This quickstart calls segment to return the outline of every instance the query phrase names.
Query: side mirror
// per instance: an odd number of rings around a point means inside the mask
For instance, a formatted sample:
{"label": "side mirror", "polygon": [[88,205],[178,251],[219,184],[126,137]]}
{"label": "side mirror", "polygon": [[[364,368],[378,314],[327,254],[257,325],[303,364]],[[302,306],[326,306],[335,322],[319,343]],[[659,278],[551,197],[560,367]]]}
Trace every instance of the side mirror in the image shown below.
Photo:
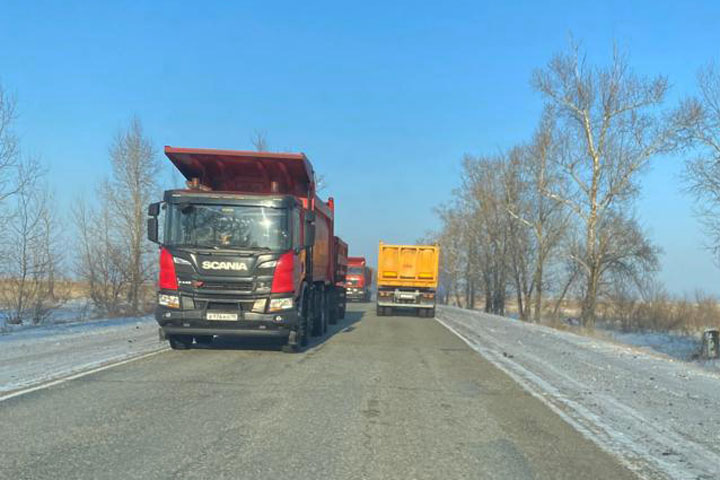
{"label": "side mirror", "polygon": [[152,217],[156,217],[159,215],[160,211],[160,202],[157,202],[149,204],[148,209],[148,216]]}
{"label": "side mirror", "polygon": [[156,215],[152,217],[147,219],[147,237],[151,242],[158,243],[158,219]]}
{"label": "side mirror", "polygon": [[305,247],[312,247],[315,242],[315,225],[308,222],[305,226]]}

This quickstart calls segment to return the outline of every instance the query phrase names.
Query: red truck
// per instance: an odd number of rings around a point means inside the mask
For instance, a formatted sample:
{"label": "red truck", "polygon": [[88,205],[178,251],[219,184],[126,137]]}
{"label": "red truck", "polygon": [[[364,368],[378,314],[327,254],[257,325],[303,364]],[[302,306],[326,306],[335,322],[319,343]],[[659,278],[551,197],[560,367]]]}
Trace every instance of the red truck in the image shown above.
{"label": "red truck", "polygon": [[[160,328],[160,337],[168,340],[173,349],[187,349],[194,343],[210,343],[215,336],[258,336],[278,338],[283,342],[285,351],[294,352],[306,345],[309,335],[323,336],[329,323],[334,323],[345,314],[345,276],[347,268],[347,245],[334,235],[334,200],[322,201],[316,194],[315,174],[308,158],[303,153],[278,153],[165,147],[165,154],[187,180],[187,188],[164,191],[164,201],[150,204],[148,208],[148,238],[160,245],[158,300],[155,316]],[[160,216],[163,222],[162,239],[159,235]]]}
{"label": "red truck", "polygon": [[355,300],[363,302],[369,302],[371,298],[372,274],[372,269],[368,267],[365,257],[348,257],[348,267],[347,280],[345,284],[348,300]]}

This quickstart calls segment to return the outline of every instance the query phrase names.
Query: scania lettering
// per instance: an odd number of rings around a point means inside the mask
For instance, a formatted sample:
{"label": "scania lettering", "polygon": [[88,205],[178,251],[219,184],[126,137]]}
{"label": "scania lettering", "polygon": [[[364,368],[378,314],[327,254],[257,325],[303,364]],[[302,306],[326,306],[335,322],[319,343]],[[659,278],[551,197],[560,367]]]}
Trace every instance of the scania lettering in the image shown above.
{"label": "scania lettering", "polygon": [[227,270],[246,271],[248,270],[247,266],[243,263],[237,262],[232,262],[204,261],[202,264],[202,268],[206,270],[212,269],[213,270]]}
{"label": "scania lettering", "polygon": [[[253,336],[274,337],[283,343],[285,351],[294,352],[306,345],[309,335],[322,336],[330,325],[345,315],[345,276],[347,269],[347,245],[334,235],[334,200],[323,201],[316,195],[314,168],[304,154],[236,151],[165,147],[165,154],[187,180],[187,188],[166,191],[162,202],[152,203],[148,209],[148,237],[159,245],[159,273],[156,315],[161,337],[168,340],[173,349],[187,349],[194,343],[210,343],[215,336]],[[158,233],[163,222],[162,237]]]}

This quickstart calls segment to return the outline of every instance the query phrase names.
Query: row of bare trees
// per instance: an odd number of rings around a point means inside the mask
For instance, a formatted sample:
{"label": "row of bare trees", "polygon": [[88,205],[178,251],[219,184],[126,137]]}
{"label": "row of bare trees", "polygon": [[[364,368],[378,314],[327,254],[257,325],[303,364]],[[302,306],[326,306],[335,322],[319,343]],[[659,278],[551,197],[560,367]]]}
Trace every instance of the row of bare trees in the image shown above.
{"label": "row of bare trees", "polygon": [[71,214],[71,229],[61,224],[62,212],[55,204],[46,180],[42,163],[36,158],[23,154],[14,127],[17,116],[17,101],[0,85],[0,221],[4,228],[0,229],[0,324],[40,323],[68,299],[73,286],[89,299],[97,313],[113,315],[142,313],[147,308],[154,265],[153,249],[146,239],[145,224],[145,209],[158,192],[160,165],[150,140],[144,133],[139,119],[135,118],[115,136],[109,150],[111,176],[97,187],[89,199],[79,200]]}
{"label": "row of bare trees", "polygon": [[16,324],[26,322],[41,323],[57,303],[60,292],[55,284],[62,257],[57,232],[56,216],[50,207],[52,199],[44,180],[44,172],[38,159],[22,154],[19,140],[13,129],[17,114],[16,99],[0,85],[0,223],[3,227],[0,231],[0,319],[3,323]]}
{"label": "row of bare trees", "polygon": [[700,152],[698,159],[688,162],[688,186],[702,204],[713,247],[720,251],[720,128],[720,77],[712,67],[700,75],[701,97],[688,99],[675,109],[663,109],[669,83],[665,77],[645,78],[633,73],[625,56],[615,50],[609,65],[592,65],[578,46],[573,43],[566,52],[554,56],[546,66],[533,73],[532,84],[546,104],[533,138],[527,143],[492,156],[465,156],[461,182],[450,203],[438,209],[442,227],[434,238],[443,246],[442,274],[445,299],[461,306],[475,306],[480,292],[484,298],[484,310],[502,315],[510,298],[522,319],[538,321],[545,311],[557,314],[569,296],[576,300],[582,325],[594,327],[600,303],[619,292],[640,294],[658,266],[659,249],[651,243],[634,214],[634,204],[640,189],[642,175],[653,160],[684,148]]}

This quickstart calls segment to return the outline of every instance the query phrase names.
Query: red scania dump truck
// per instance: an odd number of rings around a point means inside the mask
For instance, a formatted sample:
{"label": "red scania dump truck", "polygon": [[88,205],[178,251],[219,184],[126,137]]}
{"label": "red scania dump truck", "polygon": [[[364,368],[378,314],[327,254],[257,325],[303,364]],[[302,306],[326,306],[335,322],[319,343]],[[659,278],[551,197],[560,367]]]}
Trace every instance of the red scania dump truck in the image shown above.
{"label": "red scania dump truck", "polygon": [[[148,206],[148,238],[160,245],[158,300],[155,316],[160,328],[160,337],[168,340],[172,349],[187,349],[195,342],[208,343],[216,336],[261,336],[278,338],[284,342],[283,350],[293,352],[306,345],[309,335],[322,336],[327,328],[345,315],[345,277],[347,270],[347,244],[334,235],[334,201],[330,197],[326,203],[317,196],[314,171],[308,158],[302,153],[276,153],[165,147],[165,154],[187,180],[187,188],[164,191],[164,200]],[[163,222],[162,239],[158,234],[160,218]]]}
{"label": "red scania dump truck", "polygon": [[367,264],[365,257],[348,257],[348,270],[346,284],[347,300],[355,300],[363,302],[369,302],[371,298],[372,270]]}

